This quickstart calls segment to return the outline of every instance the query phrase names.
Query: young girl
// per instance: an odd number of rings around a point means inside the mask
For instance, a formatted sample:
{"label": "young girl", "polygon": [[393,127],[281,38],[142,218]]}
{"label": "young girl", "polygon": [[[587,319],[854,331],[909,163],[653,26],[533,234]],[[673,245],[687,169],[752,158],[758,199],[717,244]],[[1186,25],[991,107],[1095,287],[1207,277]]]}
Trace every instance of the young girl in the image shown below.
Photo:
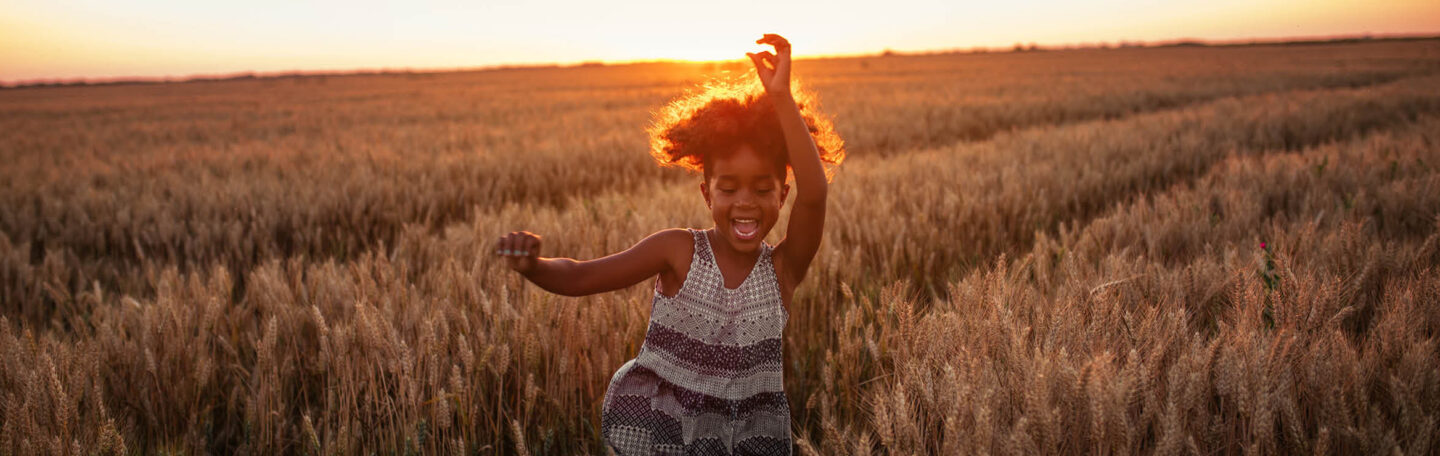
{"label": "young girl", "polygon": [[[602,407],[602,433],[609,448],[621,455],[678,454],[790,454],[790,412],[782,381],[781,338],[796,285],[801,282],[821,242],[826,207],[827,169],[843,160],[843,147],[828,121],[812,111],[813,106],[797,102],[790,86],[790,44],[782,37],[768,33],[756,43],[774,46],[775,52],[749,53],[764,91],[722,86],[671,103],[652,129],[652,155],[664,165],[679,166],[703,174],[700,190],[715,222],[710,229],[670,229],[657,232],[625,251],[591,261],[538,257],[540,237],[524,231],[510,233],[498,241],[496,254],[506,257],[509,267],[549,292],[578,297],[623,288],[657,276],[649,326],[639,354],[614,373]],[[762,241],[778,221],[780,209],[788,193],[787,167],[794,175],[796,193],[785,239],[772,247]]]}

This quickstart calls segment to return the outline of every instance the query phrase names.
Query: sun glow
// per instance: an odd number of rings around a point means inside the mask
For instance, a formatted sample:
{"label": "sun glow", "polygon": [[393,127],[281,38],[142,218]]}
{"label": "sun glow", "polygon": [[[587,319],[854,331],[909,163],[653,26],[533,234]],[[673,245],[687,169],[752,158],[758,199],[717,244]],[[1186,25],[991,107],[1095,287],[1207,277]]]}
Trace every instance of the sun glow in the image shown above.
{"label": "sun glow", "polygon": [[679,60],[700,62],[745,59],[745,53],[759,47],[752,43],[760,35],[752,33],[748,34],[736,33],[710,33],[664,42],[652,42],[641,40],[634,42],[617,43],[618,51],[623,52],[623,49],[637,49],[641,51],[640,59]]}
{"label": "sun glow", "polygon": [[752,42],[763,33],[781,33],[796,44],[796,57],[991,47],[1004,49],[1015,43],[1061,44],[1172,40],[1179,38],[1218,40],[1372,34],[1440,34],[1440,3],[1432,0],[1395,0],[1386,2],[1254,0],[1179,0],[1159,3],[1143,0],[1118,0],[999,2],[956,2],[947,0],[835,1],[822,4],[764,3],[741,0],[721,5],[652,0],[625,2],[456,2],[452,0],[420,0],[408,3],[260,0],[245,2],[182,2],[175,0],[14,0],[0,19],[0,82],[64,78],[144,77],[307,70],[464,68],[495,65],[663,60],[743,60],[745,52],[761,49]]}

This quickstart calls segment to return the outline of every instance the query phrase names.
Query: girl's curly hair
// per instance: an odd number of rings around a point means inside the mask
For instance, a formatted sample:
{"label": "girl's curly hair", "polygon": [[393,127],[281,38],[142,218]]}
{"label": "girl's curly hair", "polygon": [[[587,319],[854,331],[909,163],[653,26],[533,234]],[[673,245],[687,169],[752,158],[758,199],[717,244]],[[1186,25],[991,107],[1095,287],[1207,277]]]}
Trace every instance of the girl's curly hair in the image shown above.
{"label": "girl's curly hair", "polygon": [[[660,165],[678,167],[710,177],[706,166],[712,157],[731,153],[744,144],[772,158],[783,180],[789,167],[785,138],[771,101],[758,81],[752,77],[746,82],[716,80],[703,85],[656,111],[649,132],[652,156]],[[815,98],[792,81],[792,93],[819,153],[828,180],[832,178],[835,171],[846,155],[843,142],[836,132],[830,119],[819,112]]]}

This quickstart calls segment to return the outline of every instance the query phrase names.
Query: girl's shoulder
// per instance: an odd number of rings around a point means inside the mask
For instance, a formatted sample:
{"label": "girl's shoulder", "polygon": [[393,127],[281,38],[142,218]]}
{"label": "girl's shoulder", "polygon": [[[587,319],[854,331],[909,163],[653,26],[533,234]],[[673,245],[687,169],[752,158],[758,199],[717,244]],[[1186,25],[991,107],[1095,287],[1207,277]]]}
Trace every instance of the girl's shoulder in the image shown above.
{"label": "girl's shoulder", "polygon": [[687,269],[691,261],[696,244],[696,237],[699,231],[686,228],[671,228],[656,232],[645,239],[642,243],[649,244],[668,259],[670,264],[677,269]]}
{"label": "girl's shoulder", "polygon": [[689,246],[694,244],[697,234],[701,231],[689,228],[670,228],[658,231],[650,236],[652,238],[668,247],[674,247]]}
{"label": "girl's shoulder", "polygon": [[655,249],[656,253],[664,257],[668,267],[660,275],[660,279],[657,285],[657,291],[667,296],[674,296],[679,290],[690,271],[696,247],[698,231],[684,228],[671,228],[654,233],[645,239],[641,244],[649,244],[649,248]]}

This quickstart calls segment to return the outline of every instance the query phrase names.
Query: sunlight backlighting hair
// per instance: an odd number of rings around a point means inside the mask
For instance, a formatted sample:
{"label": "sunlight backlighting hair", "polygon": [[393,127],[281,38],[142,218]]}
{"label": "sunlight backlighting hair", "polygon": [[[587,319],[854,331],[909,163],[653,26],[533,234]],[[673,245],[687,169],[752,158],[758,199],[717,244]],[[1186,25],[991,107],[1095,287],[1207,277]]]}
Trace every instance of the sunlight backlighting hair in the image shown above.
{"label": "sunlight backlighting hair", "polygon": [[[789,168],[784,137],[772,104],[763,87],[753,75],[739,80],[718,78],[697,87],[685,95],[672,101],[655,112],[654,121],[649,130],[652,156],[660,165],[678,167],[694,173],[704,174],[704,167],[708,158],[733,151],[742,145],[749,145],[757,151],[774,156]],[[843,142],[834,129],[832,121],[819,111],[816,98],[792,79],[792,92],[819,152],[828,180],[832,179],[836,170],[846,155]]]}

